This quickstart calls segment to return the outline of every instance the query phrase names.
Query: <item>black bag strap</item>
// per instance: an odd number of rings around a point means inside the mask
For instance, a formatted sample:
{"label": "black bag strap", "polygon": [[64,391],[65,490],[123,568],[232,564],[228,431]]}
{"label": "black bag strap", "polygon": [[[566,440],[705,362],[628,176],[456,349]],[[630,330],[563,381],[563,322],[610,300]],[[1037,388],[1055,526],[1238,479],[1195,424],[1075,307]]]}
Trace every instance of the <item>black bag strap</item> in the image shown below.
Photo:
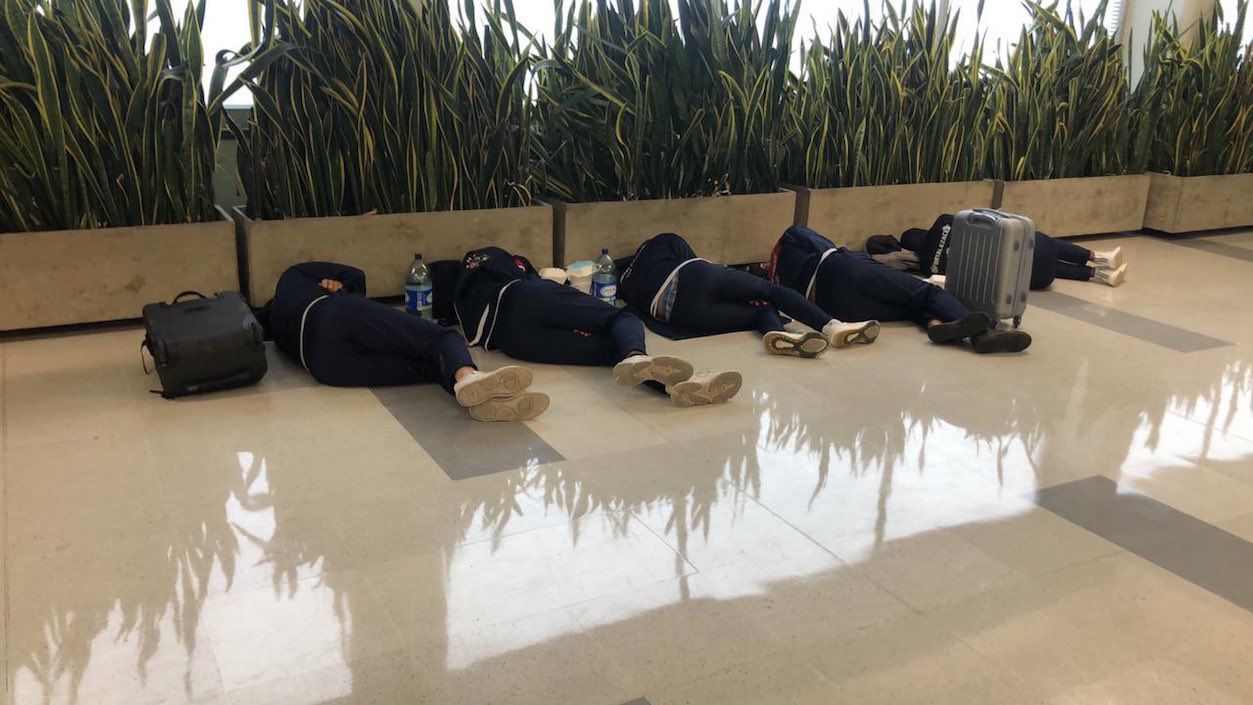
{"label": "black bag strap", "polygon": [[204,299],[209,298],[201,293],[193,290],[187,290],[189,291],[184,291],[175,296],[171,303],[178,303],[182,298],[186,296],[193,295],[200,299]]}

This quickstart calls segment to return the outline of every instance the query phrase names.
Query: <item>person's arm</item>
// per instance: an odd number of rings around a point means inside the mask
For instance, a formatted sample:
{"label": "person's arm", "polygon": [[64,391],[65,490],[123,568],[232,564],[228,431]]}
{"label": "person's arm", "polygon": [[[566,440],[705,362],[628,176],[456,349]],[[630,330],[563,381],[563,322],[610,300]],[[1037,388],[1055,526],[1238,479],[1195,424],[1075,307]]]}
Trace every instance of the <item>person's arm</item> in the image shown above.
{"label": "person's arm", "polygon": [[291,267],[289,271],[295,271],[308,280],[320,285],[323,280],[331,280],[341,283],[343,293],[366,295],[366,278],[362,270],[344,264],[325,262],[307,262]]}

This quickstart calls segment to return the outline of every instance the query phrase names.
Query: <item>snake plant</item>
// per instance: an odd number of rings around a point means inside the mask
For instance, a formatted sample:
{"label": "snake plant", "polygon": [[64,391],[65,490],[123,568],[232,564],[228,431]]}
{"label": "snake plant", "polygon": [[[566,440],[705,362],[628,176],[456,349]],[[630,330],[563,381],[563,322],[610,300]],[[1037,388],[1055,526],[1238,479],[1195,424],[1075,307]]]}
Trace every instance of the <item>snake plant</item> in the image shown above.
{"label": "snake plant", "polygon": [[1237,3],[1235,25],[1226,25],[1220,9],[1197,24],[1194,36],[1186,40],[1174,18],[1156,14],[1144,57],[1144,70],[1132,98],[1138,133],[1132,157],[1151,169],[1183,176],[1253,173],[1253,44],[1240,46],[1248,11],[1247,0]]}
{"label": "snake plant", "polygon": [[786,114],[792,78],[789,63],[799,0],[675,0],[677,17],[667,0],[558,0],[553,45],[543,47],[535,75],[541,142],[539,161],[545,192],[564,200],[583,201],[666,198],[766,192],[776,190],[788,140]]}
{"label": "snake plant", "polygon": [[250,84],[255,102],[246,128],[235,128],[239,144],[239,167],[252,216],[265,219],[503,207],[529,204],[534,187],[532,106],[525,92],[529,61],[525,31],[518,27],[509,2],[496,1],[480,28],[472,0],[465,3],[463,23],[455,22],[443,0],[277,0],[277,41],[289,50]]}
{"label": "snake plant", "polygon": [[787,167],[788,180],[808,187],[857,186],[972,180],[984,178],[990,110],[994,104],[993,85],[982,73],[984,48],[977,38],[969,54],[954,66],[951,57],[956,41],[956,18],[942,13],[935,2],[897,9],[885,2],[882,20],[870,21],[867,2],[865,15],[851,23],[841,12],[829,36],[817,36],[802,51],[801,79],[790,116],[795,123]]}
{"label": "snake plant", "polygon": [[1028,2],[1033,21],[1023,29],[1004,66],[999,60],[990,70],[996,84],[996,103],[992,113],[989,175],[997,179],[1016,180],[1114,175],[1128,173],[1132,126],[1129,116],[1129,87],[1123,47],[1110,35],[1103,20],[1108,0],[1103,0],[1089,17],[1077,16],[1068,4],[1063,12],[1056,1],[1046,6]]}
{"label": "snake plant", "polygon": [[189,4],[180,21],[166,0],[95,0],[0,0],[0,232],[29,231],[198,222],[215,218],[211,180],[222,115],[221,103],[238,85],[225,83],[225,68],[248,59],[262,68],[269,54],[258,51],[224,63],[223,71],[215,72],[207,99],[202,84],[203,54],[199,30],[205,18],[205,0]]}

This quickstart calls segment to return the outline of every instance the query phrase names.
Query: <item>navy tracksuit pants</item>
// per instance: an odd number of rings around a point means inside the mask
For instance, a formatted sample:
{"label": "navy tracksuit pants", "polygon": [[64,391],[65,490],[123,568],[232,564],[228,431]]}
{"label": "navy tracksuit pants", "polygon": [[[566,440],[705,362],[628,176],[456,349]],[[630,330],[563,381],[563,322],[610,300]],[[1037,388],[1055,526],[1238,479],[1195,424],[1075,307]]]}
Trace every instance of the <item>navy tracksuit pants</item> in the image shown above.
{"label": "navy tracksuit pants", "polygon": [[883,322],[909,320],[925,326],[930,319],[951,322],[969,314],[969,310],[947,291],[911,275],[891,268],[873,259],[868,255],[841,249],[829,255],[822,263],[815,287],[815,301],[825,312],[842,321],[878,320]]}
{"label": "navy tracksuit pants", "polygon": [[333,295],[312,305],[305,323],[304,355],[309,370],[318,381],[333,386],[392,386],[436,382],[452,394],[455,373],[460,367],[475,367],[464,340],[458,332],[359,295]]}
{"label": "navy tracksuit pants", "polygon": [[1037,232],[1030,286],[1033,290],[1047,289],[1056,278],[1084,281],[1092,279],[1095,270],[1087,265],[1093,255],[1092,251],[1070,242],[1053,238]]}
{"label": "navy tracksuit pants", "polygon": [[490,339],[490,344],[512,358],[539,363],[592,366],[605,366],[617,364],[633,352],[646,353],[644,326],[635,316],[573,288],[538,279],[524,279],[513,284],[505,291]]}
{"label": "navy tracksuit pants", "polygon": [[769,332],[786,330],[779,311],[820,332],[832,317],[796,292],[744,271],[697,260],[684,266],[678,273],[678,292],[670,317],[670,323],[699,334],[708,335],[754,329],[763,335]]}

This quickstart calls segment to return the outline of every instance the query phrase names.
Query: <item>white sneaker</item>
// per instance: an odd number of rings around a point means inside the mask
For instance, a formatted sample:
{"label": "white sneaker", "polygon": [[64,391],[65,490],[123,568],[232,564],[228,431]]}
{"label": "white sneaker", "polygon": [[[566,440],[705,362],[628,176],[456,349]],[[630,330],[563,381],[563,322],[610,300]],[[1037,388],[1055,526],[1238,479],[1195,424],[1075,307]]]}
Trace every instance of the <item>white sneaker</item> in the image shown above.
{"label": "white sneaker", "polygon": [[613,378],[616,383],[623,386],[635,386],[647,381],[656,381],[668,386],[692,378],[694,367],[682,358],[667,356],[634,355],[617,364],[612,371]]}
{"label": "white sneaker", "polygon": [[1117,287],[1124,283],[1128,268],[1128,264],[1123,264],[1116,268],[1112,268],[1098,267],[1094,273],[1093,280],[1111,287]]}
{"label": "white sneaker", "polygon": [[489,372],[475,371],[464,377],[454,385],[454,395],[459,404],[466,407],[474,407],[492,399],[515,396],[528,388],[533,381],[533,372],[522,366],[510,365]]}
{"label": "white sneaker", "polygon": [[726,403],[738,393],[742,386],[742,375],[738,372],[729,371],[725,372],[697,375],[667,388],[674,406],[685,407]]}
{"label": "white sneaker", "polygon": [[1114,249],[1107,251],[1093,253],[1093,263],[1099,268],[1118,269],[1122,267],[1124,263],[1121,251],[1121,247],[1115,247]]}
{"label": "white sneaker", "polygon": [[546,411],[550,403],[549,397],[543,393],[528,391],[504,398],[491,398],[469,408],[471,417],[481,422],[514,422],[534,419]]}
{"label": "white sneaker", "polygon": [[841,348],[848,347],[854,344],[870,344],[876,340],[880,332],[880,324],[876,321],[868,321],[852,323],[847,323],[832,319],[821,331],[835,348]]}
{"label": "white sneaker", "polygon": [[830,346],[830,342],[827,337],[822,334],[814,332],[795,333],[784,331],[772,331],[763,336],[763,345],[770,354],[791,355],[806,358],[814,358],[825,352]]}

